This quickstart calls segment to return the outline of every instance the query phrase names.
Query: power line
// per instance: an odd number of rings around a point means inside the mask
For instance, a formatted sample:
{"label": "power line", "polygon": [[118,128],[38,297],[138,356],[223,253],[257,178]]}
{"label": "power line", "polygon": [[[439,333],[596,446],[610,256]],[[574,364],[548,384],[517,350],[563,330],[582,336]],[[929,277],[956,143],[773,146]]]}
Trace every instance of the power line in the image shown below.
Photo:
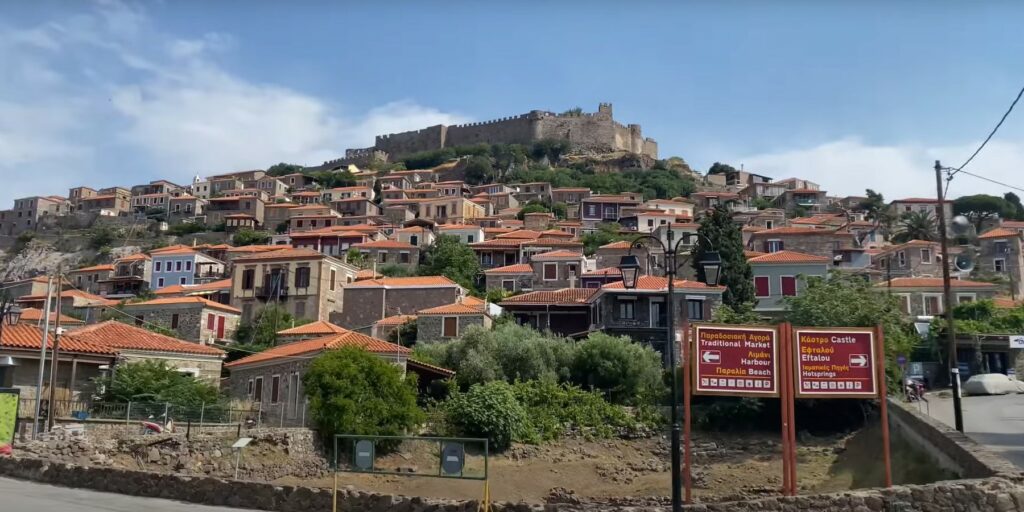
{"label": "power line", "polygon": [[956,171],[988,182],[1002,186],[1019,191],[1024,192],[1024,188],[1019,187],[1015,186],[989,178],[967,171],[961,170]]}
{"label": "power line", "polygon": [[1015,106],[1024,94],[1024,87],[1022,87],[1018,94],[1007,110],[986,138],[976,150],[965,162],[949,175],[949,179],[958,172],[964,172],[963,170],[982,150],[992,138],[1013,110]]}

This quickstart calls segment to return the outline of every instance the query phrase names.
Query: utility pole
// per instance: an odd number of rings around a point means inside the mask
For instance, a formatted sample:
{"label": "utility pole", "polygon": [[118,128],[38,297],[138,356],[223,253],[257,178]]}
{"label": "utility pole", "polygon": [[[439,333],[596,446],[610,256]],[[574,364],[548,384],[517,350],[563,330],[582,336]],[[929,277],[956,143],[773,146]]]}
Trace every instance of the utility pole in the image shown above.
{"label": "utility pole", "polygon": [[38,439],[39,429],[39,421],[42,409],[41,405],[42,397],[42,391],[45,371],[46,353],[48,343],[49,323],[49,316],[51,309],[51,300],[53,280],[52,275],[48,280],[46,297],[44,311],[42,319],[43,324],[37,381],[35,396],[35,406],[33,420],[33,440]]}
{"label": "utility pole", "polygon": [[956,336],[954,323],[948,243],[942,173],[943,169],[940,162],[936,160],[934,166],[937,190],[938,204],[937,208],[939,233],[941,246],[944,305],[944,311],[948,341],[948,361],[952,388],[955,426],[956,430],[964,432],[959,369],[956,346]]}
{"label": "utility pole", "polygon": [[[62,266],[59,264],[57,274],[56,298],[53,343],[52,357],[50,362],[49,389],[49,412],[47,419],[46,431],[50,431],[53,428],[56,399],[56,376],[59,370],[59,359],[60,321],[62,306],[63,275]],[[71,382],[69,386],[74,385]]]}

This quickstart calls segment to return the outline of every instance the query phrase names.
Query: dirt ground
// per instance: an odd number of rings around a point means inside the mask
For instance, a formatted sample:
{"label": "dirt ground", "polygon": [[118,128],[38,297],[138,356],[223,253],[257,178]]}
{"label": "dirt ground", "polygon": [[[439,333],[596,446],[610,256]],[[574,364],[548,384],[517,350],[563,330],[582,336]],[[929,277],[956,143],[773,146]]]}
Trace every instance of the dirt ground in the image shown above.
{"label": "dirt ground", "polygon": [[[538,503],[570,496],[601,501],[624,497],[667,499],[670,493],[670,456],[667,438],[633,440],[568,440],[536,446],[517,445],[503,453],[490,455],[489,464],[491,499]],[[713,435],[696,435],[694,442],[694,496],[700,501],[719,501],[777,494],[781,483],[781,460],[779,440],[769,434]],[[402,475],[372,475],[349,472],[339,472],[339,486],[369,491],[452,499],[481,499],[484,485],[481,481],[432,478],[425,475],[437,475],[438,445],[418,442],[403,444],[396,452],[377,458],[376,470],[401,471]],[[840,491],[853,488],[858,462],[844,460],[847,445],[879,446],[870,431],[862,431],[859,442],[854,435],[817,438],[802,436],[798,453],[798,478],[802,492]],[[483,459],[468,446],[466,475],[482,475]],[[309,481],[287,477],[275,483],[332,487],[332,478]],[[865,454],[859,448],[855,455],[878,461],[877,454]]]}

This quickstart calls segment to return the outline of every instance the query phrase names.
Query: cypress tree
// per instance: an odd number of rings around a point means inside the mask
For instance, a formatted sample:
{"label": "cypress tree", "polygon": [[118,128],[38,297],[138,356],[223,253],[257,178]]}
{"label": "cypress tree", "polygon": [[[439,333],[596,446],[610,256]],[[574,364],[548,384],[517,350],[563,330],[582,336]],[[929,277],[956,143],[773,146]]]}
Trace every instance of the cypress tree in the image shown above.
{"label": "cypress tree", "polygon": [[695,269],[698,280],[704,281],[704,271],[700,263],[706,251],[718,250],[722,263],[719,284],[727,287],[723,295],[723,303],[734,308],[740,304],[756,302],[752,271],[745,257],[741,229],[735,223],[726,207],[719,205],[703,218],[698,232],[700,236],[697,242],[691,262]]}

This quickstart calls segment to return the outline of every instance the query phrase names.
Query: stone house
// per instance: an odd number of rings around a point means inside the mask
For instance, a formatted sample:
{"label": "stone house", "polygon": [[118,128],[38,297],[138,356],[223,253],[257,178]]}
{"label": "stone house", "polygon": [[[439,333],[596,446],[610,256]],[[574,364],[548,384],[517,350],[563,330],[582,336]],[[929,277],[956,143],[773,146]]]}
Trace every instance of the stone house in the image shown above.
{"label": "stone house", "polygon": [[420,310],[417,313],[417,343],[430,343],[442,341],[449,341],[460,337],[471,327],[478,326],[487,329],[491,328],[493,320],[486,310],[486,304],[482,300],[467,296],[454,303]]}
{"label": "stone house", "polygon": [[202,297],[215,302],[226,305],[230,305],[231,301],[231,278],[201,284],[187,285],[171,285],[154,291],[155,296],[163,298],[168,297],[186,297],[193,296]]}
{"label": "stone house", "polygon": [[246,182],[246,185],[263,191],[270,197],[279,196],[284,196],[287,192],[289,188],[287,184],[272,176],[262,176],[260,178]]}
{"label": "stone house", "polygon": [[[932,218],[937,220],[937,214],[939,203],[936,198],[903,198],[891,201],[889,207],[891,212],[895,214],[898,218],[908,213],[915,212],[928,213]],[[952,210],[953,204],[953,200],[945,200],[944,209],[947,225],[951,224],[953,216]]]}
{"label": "stone house", "polygon": [[[57,368],[55,396],[60,400],[71,400],[81,397],[87,397],[94,391],[93,379],[100,377],[104,373],[100,368],[113,366],[117,358],[117,351],[113,348],[81,341],[72,336],[66,335],[60,339],[60,360]],[[40,351],[43,335],[42,329],[34,324],[20,323],[16,325],[5,325],[0,334],[0,357],[9,356],[14,359],[15,365],[6,368],[0,367],[0,386],[18,388],[23,400],[35,399],[37,384]],[[52,355],[53,337],[47,343],[47,355]],[[51,360],[48,356],[46,363],[48,368]]]}
{"label": "stone house", "polygon": [[529,183],[516,183],[508,185],[515,191],[515,198],[521,203],[527,203],[531,201],[536,201],[547,204],[551,204],[552,191],[552,187],[550,183],[546,182],[531,182]]}
{"label": "stone house", "polygon": [[424,250],[434,243],[435,235],[433,231],[427,227],[423,226],[412,225],[404,228],[396,229],[393,234],[394,239],[405,244],[417,247],[420,250]]}
{"label": "stone house", "polygon": [[490,212],[496,212],[504,209],[513,208],[518,208],[520,204],[519,200],[510,192],[497,192],[495,193],[480,193],[471,197],[472,200],[481,204],[485,203],[489,205]]}
{"label": "stone house", "polygon": [[251,217],[259,227],[264,226],[265,200],[259,197],[239,196],[214,197],[209,200],[206,209],[207,225],[214,226],[227,223],[227,217],[233,215],[246,215]]}
{"label": "stone house", "polygon": [[582,273],[580,277],[580,287],[585,288],[600,288],[606,284],[623,280],[619,267],[606,267]]}
{"label": "stone house", "polygon": [[420,248],[397,240],[378,240],[355,244],[351,247],[359,250],[366,262],[376,262],[378,267],[391,266],[396,266],[408,269],[416,268],[419,264]]}
{"label": "stone house", "polygon": [[312,322],[277,331],[277,342],[281,344],[313,338],[319,338],[349,332],[349,331],[338,326],[322,320]]}
{"label": "stone house", "polygon": [[239,323],[241,311],[236,308],[197,296],[185,296],[183,297],[164,297],[142,302],[124,304],[122,310],[131,316],[136,325],[156,324],[174,331],[178,338],[202,344],[229,343],[233,339]]}
{"label": "stone house", "polygon": [[631,242],[623,240],[614,242],[600,246],[595,252],[596,268],[616,268],[620,265],[622,257],[628,254],[636,255],[641,263],[641,274],[650,275],[655,274],[654,262],[652,259],[651,251],[645,246],[640,246],[630,250]]}
{"label": "stone house", "polygon": [[14,200],[14,207],[10,210],[4,223],[4,235],[16,235],[26,231],[36,230],[39,224],[46,218],[67,215],[70,210],[70,203],[64,198],[57,196],[34,196]]}
{"label": "stone house", "polygon": [[301,173],[293,173],[277,177],[278,180],[285,184],[289,190],[294,191],[305,189],[310,186],[315,184],[315,181],[310,177]]}
{"label": "stone house", "polygon": [[98,281],[99,294],[103,296],[120,296],[124,297],[137,295],[150,288],[152,280],[152,262],[150,256],[142,253],[131,255],[117,259],[114,263],[114,269],[109,278]]}
{"label": "stone house", "polygon": [[477,255],[481,266],[484,270],[504,266],[513,265],[520,262],[522,245],[526,242],[522,239],[506,238],[492,238],[492,239],[470,244],[469,245]]}
{"label": "stone house", "polygon": [[913,240],[905,243],[886,247],[871,255],[871,267],[882,280],[886,280],[899,277],[942,277],[942,267],[940,243],[921,240]]}
{"label": "stone house", "polygon": [[531,213],[525,213],[523,216],[524,223],[522,228],[529,230],[543,231],[548,229],[555,223],[555,217],[552,213],[544,212],[535,212]]}
{"label": "stone house", "polygon": [[582,254],[577,252],[565,250],[558,250],[534,255],[529,259],[533,272],[533,290],[547,290],[576,287],[580,286],[579,280],[580,276],[587,268],[587,258]]}
{"label": "stone house", "polygon": [[563,203],[566,207],[566,217],[569,219],[580,219],[581,205],[584,199],[589,198],[592,194],[591,189],[584,187],[564,187],[562,188],[552,188],[551,195],[552,204]]}
{"label": "stone house", "polygon": [[91,213],[103,216],[125,216],[131,209],[131,194],[128,189],[121,187],[108,187],[110,188],[100,189],[95,195],[88,197],[83,197],[79,200],[76,212]]}
{"label": "stone house", "polygon": [[360,198],[371,200],[375,199],[375,195],[372,187],[352,186],[348,187],[341,187],[329,189],[321,191],[321,203],[326,204],[345,199]]}
{"label": "stone house", "polygon": [[1011,297],[1018,298],[1024,296],[1024,276],[1021,271],[1024,266],[1024,251],[1022,251],[1022,236],[1020,230],[998,227],[981,234],[978,238],[979,249],[975,263],[975,273],[982,275],[989,275],[1005,281]]}
{"label": "stone house", "polygon": [[297,248],[307,248],[315,250],[324,254],[342,259],[346,257],[348,250],[355,245],[374,240],[373,236],[365,232],[351,230],[348,226],[335,226],[291,234],[290,239],[293,246]]}
{"label": "stone house", "polygon": [[220,381],[222,364],[226,353],[219,348],[185,341],[151,332],[146,329],[111,320],[73,330],[67,335],[84,342],[110,347],[117,351],[117,364],[128,364],[140,361],[163,361],[180,372],[188,374],[215,384]]}
{"label": "stone house", "polygon": [[[393,332],[408,323],[417,320],[416,315],[391,315],[393,316],[383,318],[375,322],[372,326],[369,334],[373,337],[379,339],[388,339]],[[403,341],[399,339],[395,341],[401,344]]]}
{"label": "stone house", "polygon": [[527,325],[537,330],[548,331],[561,336],[584,336],[593,329],[592,316],[593,305],[588,301],[600,291],[592,288],[567,288],[559,290],[536,291],[508,297],[501,302],[500,306],[520,325]]}
{"label": "stone house", "polygon": [[485,279],[485,286],[486,290],[501,289],[512,292],[520,292],[529,291],[533,290],[534,272],[533,265],[527,263],[523,263],[488,269],[484,271]]}
{"label": "stone house", "polygon": [[81,209],[81,201],[97,196],[98,192],[93,188],[85,186],[71,187],[68,194],[69,213],[79,212]]}
{"label": "stone house", "polygon": [[852,248],[857,246],[854,234],[844,229],[821,229],[790,227],[781,227],[751,233],[747,245],[749,249],[768,253],[784,250],[791,250],[808,254],[832,258],[843,250]]}
{"label": "stone house", "polygon": [[[101,309],[116,306],[118,302],[80,290],[65,287],[60,295],[62,314],[71,315],[84,319],[88,323],[93,323],[99,318]],[[44,282],[42,294],[33,295],[23,295],[16,299],[17,304],[24,308],[31,308],[44,309],[47,297]]]}
{"label": "stone house", "polygon": [[[22,308],[20,317],[18,323],[28,325],[41,326],[43,322],[44,314],[43,310],[35,308]],[[70,328],[79,327],[85,325],[84,321],[80,319],[61,314],[59,318],[61,328]],[[48,321],[51,325],[56,325],[56,320],[58,319],[57,312],[53,311],[49,314]]]}
{"label": "stone house", "polygon": [[183,221],[193,219],[204,216],[207,200],[186,194],[176,197],[171,197],[168,201],[167,222],[171,224],[179,223]]}
{"label": "stone house", "polygon": [[333,312],[343,310],[344,285],[354,280],[357,269],[339,260],[308,248],[286,248],[254,253],[234,260],[232,276],[232,305],[242,310],[242,321],[251,320],[258,309],[270,303],[281,307],[297,318],[324,320]]}
{"label": "stone house", "polygon": [[720,205],[725,205],[732,209],[737,205],[744,205],[745,201],[739,194],[730,192],[702,191],[694,193],[690,195],[690,199],[695,201],[695,212],[703,212],[715,208]]}
{"label": "stone house", "polygon": [[330,322],[352,330],[361,330],[369,327],[380,319],[395,315],[408,315],[424,309],[454,303],[465,295],[465,290],[460,286],[446,277],[440,276],[419,276],[415,277],[380,278],[359,280],[345,286],[343,291],[345,303],[359,306],[344,308],[331,314]]}
{"label": "stone house", "polygon": [[774,200],[773,206],[789,212],[802,208],[811,211],[822,211],[827,207],[826,195],[826,191],[815,188],[793,188],[786,190]]}
{"label": "stone house", "polygon": [[628,208],[635,208],[641,204],[640,200],[622,195],[593,195],[581,200],[581,220],[585,228],[593,228],[598,224],[606,222],[617,222],[622,215],[622,210]]}
{"label": "stone house", "polygon": [[482,241],[484,240],[484,229],[477,225],[455,224],[443,224],[436,227],[438,235],[445,235],[456,236],[463,244],[470,244]]}
{"label": "stone house", "polygon": [[354,198],[336,199],[329,203],[333,209],[343,216],[378,216],[382,214],[381,207],[369,199],[362,197],[352,197]]}
{"label": "stone house", "polygon": [[474,219],[485,215],[484,208],[468,199],[461,197],[440,197],[425,199],[419,202],[419,218],[430,220],[438,224],[453,223],[458,224],[469,223]]}
{"label": "stone house", "polygon": [[99,281],[104,280],[108,280],[114,272],[114,265],[108,264],[102,264],[76,269],[68,272],[67,277],[74,285],[78,289],[95,294],[99,293]]}
{"label": "stone house", "polygon": [[784,250],[777,252],[757,255],[747,260],[752,270],[757,304],[754,310],[760,313],[775,313],[785,310],[785,297],[798,296],[805,287],[809,277],[826,277],[831,263],[831,258]]}
{"label": "stone house", "polygon": [[[890,280],[875,285],[875,289],[880,292],[893,294],[898,298],[902,314],[912,318],[941,316],[944,311],[943,286],[943,278],[905,277]],[[992,283],[955,279],[951,283],[953,295],[953,300],[956,305],[979,300],[985,300],[994,298],[998,292],[998,286]]]}
{"label": "stone house", "polygon": [[266,204],[264,207],[264,224],[268,230],[275,231],[287,230],[289,220],[291,216],[290,210],[299,207],[299,204],[288,202]]}

